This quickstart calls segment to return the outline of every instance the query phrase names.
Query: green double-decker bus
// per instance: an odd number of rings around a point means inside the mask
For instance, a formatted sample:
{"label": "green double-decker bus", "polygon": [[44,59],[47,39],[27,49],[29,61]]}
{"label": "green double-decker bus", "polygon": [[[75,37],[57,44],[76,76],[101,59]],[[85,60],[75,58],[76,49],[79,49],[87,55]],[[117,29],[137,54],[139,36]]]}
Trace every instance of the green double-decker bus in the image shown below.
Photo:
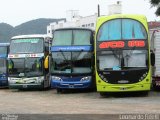
{"label": "green double-decker bus", "polygon": [[126,92],[139,91],[143,91],[147,94],[149,90],[150,92],[151,84],[151,80],[150,57],[150,49],[148,31],[148,27],[146,17],[142,15],[125,15],[120,14],[116,15],[106,16],[99,17],[97,21],[95,41],[95,52],[96,80],[97,90],[102,96],[106,92]]}

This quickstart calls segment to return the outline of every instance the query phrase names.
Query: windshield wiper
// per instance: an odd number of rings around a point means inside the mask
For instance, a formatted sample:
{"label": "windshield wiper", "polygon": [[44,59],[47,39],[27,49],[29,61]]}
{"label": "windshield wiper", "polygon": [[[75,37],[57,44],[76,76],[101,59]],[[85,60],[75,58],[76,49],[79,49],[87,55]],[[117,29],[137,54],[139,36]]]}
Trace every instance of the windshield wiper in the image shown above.
{"label": "windshield wiper", "polygon": [[74,60],[78,60],[78,58],[82,52],[83,51],[82,49],[76,57],[75,56],[76,59]]}
{"label": "windshield wiper", "polygon": [[115,58],[118,59],[119,63],[121,65],[121,69],[124,65],[124,59],[122,49],[119,48],[114,50],[111,48],[110,49],[112,52]]}
{"label": "windshield wiper", "polygon": [[63,51],[60,50],[60,52],[62,55],[64,59],[64,60],[68,61],[67,60],[63,52]]}
{"label": "windshield wiper", "polygon": [[130,49],[129,55],[128,52],[123,58],[123,59],[126,58],[127,62],[127,67],[128,65],[128,61],[131,56],[132,55],[134,50],[135,50],[136,47],[131,48],[133,49]]}

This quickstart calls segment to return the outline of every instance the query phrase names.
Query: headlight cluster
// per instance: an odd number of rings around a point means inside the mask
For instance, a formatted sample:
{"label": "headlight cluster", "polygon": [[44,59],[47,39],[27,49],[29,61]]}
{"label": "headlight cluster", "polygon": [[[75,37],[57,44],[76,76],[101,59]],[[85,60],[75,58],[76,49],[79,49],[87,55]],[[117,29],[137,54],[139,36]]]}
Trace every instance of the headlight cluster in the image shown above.
{"label": "headlight cluster", "polygon": [[19,79],[12,78],[8,78],[8,82],[11,84],[12,84],[16,83],[17,79],[18,81]]}
{"label": "headlight cluster", "polygon": [[91,80],[91,76],[86,76],[88,77],[84,77],[80,80],[82,81],[86,81]]}
{"label": "headlight cluster", "polygon": [[5,79],[7,77],[5,76],[1,76],[2,79]]}
{"label": "headlight cluster", "polygon": [[99,76],[103,81],[108,82],[108,80],[101,74],[99,74]]}
{"label": "headlight cluster", "polygon": [[44,77],[38,77],[36,81],[38,82],[36,83],[42,83],[44,81]]}
{"label": "headlight cluster", "polygon": [[139,81],[143,81],[141,80],[145,79],[145,77],[146,77],[148,73],[147,72],[145,73],[140,77]]}
{"label": "headlight cluster", "polygon": [[6,78],[6,75],[4,74],[2,74],[1,78],[4,79]]}
{"label": "headlight cluster", "polygon": [[17,82],[15,81],[10,80],[9,82],[8,80],[9,84],[13,84]]}
{"label": "headlight cluster", "polygon": [[52,80],[56,80],[61,81],[63,80],[61,78],[56,76],[52,76]]}

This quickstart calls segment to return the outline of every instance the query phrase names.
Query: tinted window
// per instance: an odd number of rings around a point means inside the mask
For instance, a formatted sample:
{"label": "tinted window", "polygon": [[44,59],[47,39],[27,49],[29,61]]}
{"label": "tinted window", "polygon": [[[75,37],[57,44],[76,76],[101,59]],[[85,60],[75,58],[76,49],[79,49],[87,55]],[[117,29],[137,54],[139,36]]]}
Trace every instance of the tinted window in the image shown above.
{"label": "tinted window", "polygon": [[26,38],[24,39],[15,39],[11,41],[10,48],[10,53],[38,53],[43,52],[44,48],[43,43],[43,39],[41,38]]}
{"label": "tinted window", "polygon": [[117,40],[121,40],[125,39],[123,40],[139,39],[147,39],[147,34],[144,27],[143,26],[140,22],[130,19],[114,19],[116,20],[112,20],[108,21],[101,26],[98,32],[97,39],[98,41],[102,41]]}
{"label": "tinted window", "polygon": [[53,46],[60,45],[90,45],[91,33],[91,31],[87,30],[58,30],[60,31],[55,31],[54,34],[54,36],[52,44]]}

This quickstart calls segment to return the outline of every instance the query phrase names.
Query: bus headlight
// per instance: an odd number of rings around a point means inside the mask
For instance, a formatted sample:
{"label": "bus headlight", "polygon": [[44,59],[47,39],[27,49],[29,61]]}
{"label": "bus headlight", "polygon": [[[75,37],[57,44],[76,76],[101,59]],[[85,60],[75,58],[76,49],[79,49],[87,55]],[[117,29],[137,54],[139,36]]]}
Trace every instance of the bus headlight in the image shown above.
{"label": "bus headlight", "polygon": [[0,77],[4,79],[6,78],[6,75],[4,74]]}
{"label": "bus headlight", "polygon": [[108,82],[108,80],[106,78],[102,79],[106,82]]}
{"label": "bus headlight", "polygon": [[16,83],[16,82],[12,80],[8,80],[9,84],[13,84]]}
{"label": "bus headlight", "polygon": [[141,76],[139,80],[139,81],[143,81],[141,80],[145,79],[146,75],[147,77],[147,72]]}
{"label": "bus headlight", "polygon": [[99,74],[99,76],[103,81],[108,82],[108,80],[101,74]]}
{"label": "bus headlight", "polygon": [[44,77],[38,77],[37,79],[37,83],[42,83],[44,81]]}
{"label": "bus headlight", "polygon": [[56,76],[52,76],[52,80],[56,80],[61,81],[63,80],[61,78]]}
{"label": "bus headlight", "polygon": [[86,81],[91,80],[91,76],[86,76],[88,77],[84,77],[80,80],[82,81]]}
{"label": "bus headlight", "polygon": [[18,81],[18,79],[10,78],[8,78],[8,80],[9,84],[13,84],[17,82],[15,81]]}

